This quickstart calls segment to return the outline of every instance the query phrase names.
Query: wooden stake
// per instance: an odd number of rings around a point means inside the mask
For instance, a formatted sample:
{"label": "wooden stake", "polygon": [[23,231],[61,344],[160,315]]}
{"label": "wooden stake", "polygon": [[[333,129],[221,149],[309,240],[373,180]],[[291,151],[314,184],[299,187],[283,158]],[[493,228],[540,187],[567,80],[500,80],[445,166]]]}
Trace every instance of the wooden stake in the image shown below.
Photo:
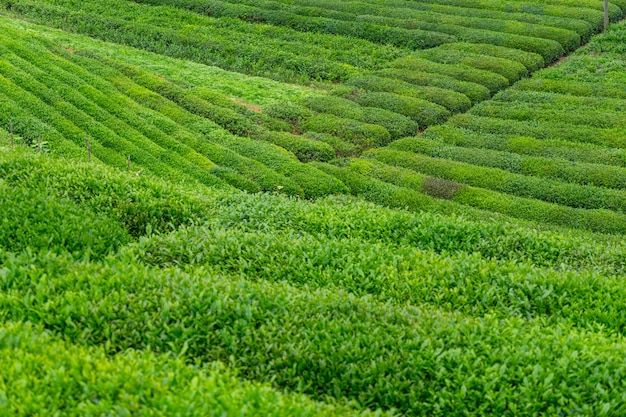
{"label": "wooden stake", "polygon": [[131,168],[131,157],[132,156],[128,155],[127,162],[127,171],[130,172]]}
{"label": "wooden stake", "polygon": [[42,137],[40,134],[38,137],[38,153],[41,154],[42,152]]}
{"label": "wooden stake", "polygon": [[609,2],[608,0],[604,0],[604,30],[606,30],[609,26]]}
{"label": "wooden stake", "polygon": [[12,118],[10,121],[10,135],[11,147],[13,150],[15,145],[14,140],[13,123]]}
{"label": "wooden stake", "polygon": [[89,140],[89,136],[87,134],[85,139],[86,141],[86,146],[88,154],[88,162],[91,162],[91,148]]}

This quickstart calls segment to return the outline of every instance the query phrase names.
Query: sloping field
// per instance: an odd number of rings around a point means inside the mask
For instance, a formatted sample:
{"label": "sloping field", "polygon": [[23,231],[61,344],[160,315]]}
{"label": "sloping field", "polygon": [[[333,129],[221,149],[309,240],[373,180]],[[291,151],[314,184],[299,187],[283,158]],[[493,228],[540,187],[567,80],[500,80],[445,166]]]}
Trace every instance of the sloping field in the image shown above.
{"label": "sloping field", "polygon": [[[445,124],[427,129],[422,135],[395,141],[387,147],[370,151],[364,157],[387,164],[374,174],[382,179],[386,171],[397,167],[415,182],[409,187],[428,191],[422,182],[431,176],[448,181],[441,185],[449,191],[444,197],[477,208],[494,211],[520,218],[599,231],[623,233],[626,222],[624,215],[626,208],[626,133],[623,109],[626,104],[623,87],[624,71],[621,41],[626,30],[622,22],[605,36],[595,37],[588,46],[558,65],[538,72],[499,93],[491,100],[480,103],[464,114],[454,116]],[[405,185],[398,175],[387,175],[397,185]],[[363,162],[354,162],[355,169]]]}
{"label": "sloping field", "polygon": [[419,0],[134,1],[0,0],[0,415],[421,416],[626,416],[626,159],[625,76],[626,0],[610,2],[611,28],[602,35],[602,2],[593,0]]}

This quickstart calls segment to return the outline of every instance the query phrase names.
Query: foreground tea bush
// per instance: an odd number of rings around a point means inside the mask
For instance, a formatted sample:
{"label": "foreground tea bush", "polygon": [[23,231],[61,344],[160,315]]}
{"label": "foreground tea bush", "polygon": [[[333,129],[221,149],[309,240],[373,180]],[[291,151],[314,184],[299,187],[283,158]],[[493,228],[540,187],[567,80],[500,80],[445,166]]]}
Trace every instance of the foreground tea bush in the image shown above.
{"label": "foreground tea bush", "polygon": [[[355,294],[370,295],[382,302],[388,301],[397,304],[428,305],[462,312],[474,316],[493,314],[503,317],[543,318],[555,322],[565,320],[581,327],[594,328],[597,324],[620,333],[626,332],[623,325],[626,315],[626,288],[621,277],[610,278],[589,272],[569,272],[538,268],[522,262],[503,262],[483,259],[478,254],[462,253],[447,256],[433,251],[416,250],[413,246],[361,241],[357,239],[339,239],[320,235],[316,236],[297,231],[255,231],[245,232],[237,228],[226,229],[218,227],[189,227],[167,236],[153,236],[141,239],[139,243],[128,247],[141,261],[153,266],[210,266],[212,270],[225,274],[246,276],[251,280],[285,281],[299,287],[312,288],[335,286]],[[608,296],[612,302],[605,303]]]}
{"label": "foreground tea bush", "polygon": [[174,355],[157,355],[147,352],[130,351],[111,357],[106,355],[103,349],[79,347],[57,339],[35,326],[7,322],[0,330],[0,366],[2,370],[0,381],[0,412],[16,416],[29,415],[54,415],[60,413],[73,416],[109,414],[124,415],[246,416],[279,416],[300,415],[307,416],[362,415],[353,410],[316,403],[301,395],[284,395],[266,386],[242,381],[218,363],[194,367],[188,365]]}
{"label": "foreground tea bush", "polygon": [[589,209],[605,209],[623,213],[626,209],[626,193],[622,190],[617,190],[587,185],[582,185],[518,174],[508,172],[503,169],[478,166],[471,163],[458,162],[448,159],[427,156],[423,154],[385,149],[368,150],[366,157],[378,160],[389,164],[406,168],[425,174],[473,186],[526,198],[532,198],[570,207]]}
{"label": "foreground tea bush", "polygon": [[[301,291],[285,284],[253,283],[239,278],[229,279],[198,268],[191,275],[175,269],[155,270],[122,262],[105,265],[76,265],[56,257],[42,257],[34,266],[32,259],[18,257],[5,262],[0,307],[2,319],[29,320],[81,343],[106,345],[111,352],[148,347],[157,352],[184,352],[192,360],[229,362],[245,378],[270,381],[275,385],[309,394],[317,398],[331,397],[358,401],[364,407],[390,409],[418,415],[462,415],[480,410],[489,413],[503,413],[511,409],[515,414],[556,413],[574,408],[590,413],[621,413],[625,403],[622,377],[626,372],[622,359],[625,348],[621,339],[609,338],[601,333],[578,330],[566,324],[544,325],[541,321],[505,320],[492,316],[469,318],[433,309],[390,306],[335,290]],[[28,306],[22,302],[25,293],[34,294]],[[569,366],[553,367],[552,363],[566,360]],[[42,279],[55,285],[40,285]],[[588,362],[595,363],[590,372]]]}
{"label": "foreground tea bush", "polygon": [[508,152],[443,145],[439,142],[418,138],[406,138],[392,143],[389,147],[398,150],[424,154],[432,157],[449,159],[474,165],[492,167],[523,175],[554,179],[585,185],[589,184],[601,187],[620,189],[626,189],[626,169],[599,164],[577,163],[563,159],[539,157],[523,156]]}
{"label": "foreground tea bush", "polygon": [[[341,197],[335,197],[313,202],[271,195],[252,195],[203,188],[199,189],[169,185],[151,178],[124,175],[105,167],[79,163],[67,164],[65,160],[46,157],[35,157],[30,153],[0,152],[0,177],[8,187],[20,187],[37,190],[45,187],[49,195],[76,203],[78,208],[105,215],[121,224],[135,237],[152,232],[169,232],[181,226],[210,221],[218,227],[252,231],[265,230],[291,230],[330,237],[338,237],[393,244],[400,244],[443,252],[476,252],[487,258],[507,260],[530,261],[538,265],[580,269],[593,269],[610,275],[624,273],[626,258],[623,245],[600,235],[588,236],[579,231],[538,232],[539,224],[530,229],[524,224],[515,224],[513,218],[499,218],[484,212],[465,210],[448,202],[434,199],[419,193],[415,197],[422,207],[457,213],[449,217],[434,213],[396,211]],[[383,182],[359,173],[364,171],[351,171],[354,176],[350,186],[371,187],[367,184],[377,184],[372,190],[380,189],[383,196],[389,195],[391,188]],[[338,167],[323,165],[336,171]]]}
{"label": "foreground tea bush", "polygon": [[58,251],[66,251],[81,256],[86,255],[97,259],[104,256],[130,240],[128,233],[120,224],[101,214],[79,206],[70,200],[51,195],[42,187],[32,187],[8,186],[0,179],[0,211],[3,215],[0,219],[0,248],[13,252],[19,252],[26,249],[39,250],[45,248]]}
{"label": "foreground tea bush", "polygon": [[600,164],[621,167],[626,167],[626,150],[607,147],[586,143],[580,143],[551,139],[541,139],[520,135],[493,134],[474,131],[446,124],[429,128],[423,133],[423,137],[450,145],[481,149],[490,149],[537,157],[554,158],[592,164]]}

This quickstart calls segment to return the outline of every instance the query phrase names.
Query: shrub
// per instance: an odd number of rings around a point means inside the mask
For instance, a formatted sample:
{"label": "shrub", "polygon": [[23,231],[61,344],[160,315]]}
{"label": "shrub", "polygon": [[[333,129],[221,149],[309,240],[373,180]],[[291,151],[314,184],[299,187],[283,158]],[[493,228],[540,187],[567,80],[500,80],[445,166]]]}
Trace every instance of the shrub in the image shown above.
{"label": "shrub", "polygon": [[359,153],[357,146],[341,138],[327,134],[323,133],[311,132],[307,132],[302,135],[307,138],[325,143],[332,147],[337,157],[341,157],[354,156]]}
{"label": "shrub", "polygon": [[376,125],[360,122],[356,120],[342,118],[329,114],[319,114],[305,121],[302,127],[307,131],[324,133],[339,137],[346,140],[350,143],[355,145],[360,151],[374,147],[383,146],[391,141],[390,133],[384,127]]}
{"label": "shrub", "polygon": [[414,57],[403,57],[391,63],[391,67],[409,70],[446,75],[459,80],[476,83],[484,86],[488,88],[491,94],[509,86],[508,80],[501,75],[482,70],[464,65],[452,65],[442,64],[427,60]]}
{"label": "shrub", "polygon": [[[355,39],[314,33],[302,33],[286,28],[277,28],[271,33],[267,32],[265,25],[248,23],[233,19],[222,19],[218,25],[215,19],[201,16],[188,10],[152,6],[115,0],[106,7],[95,1],[84,2],[79,10],[72,9],[75,5],[69,2],[52,5],[41,2],[28,4],[18,3],[12,0],[0,3],[3,8],[11,7],[11,12],[57,28],[65,28],[106,41],[111,41],[174,57],[217,66],[229,70],[293,81],[319,80],[340,81],[358,73],[358,69],[350,63],[370,64],[381,60],[381,56],[393,54],[391,50],[379,49],[375,57],[371,52],[372,43]],[[355,53],[359,49],[364,54],[357,59]],[[135,24],[141,15],[141,25]],[[334,50],[324,46],[334,44]]]}
{"label": "shrub", "polygon": [[[391,139],[395,139],[417,133],[419,126],[417,123],[406,117],[385,109],[370,107],[363,107],[352,101],[340,97],[332,96],[317,96],[309,98],[306,102],[307,106],[315,111],[323,113],[329,113],[340,117],[354,119],[359,121],[384,127],[391,134]],[[352,91],[348,96],[352,96]]]}
{"label": "shrub", "polygon": [[79,206],[70,200],[62,199],[48,193],[45,189],[18,185],[8,187],[0,182],[0,210],[2,217],[0,224],[0,248],[12,252],[50,250],[72,253],[78,257],[87,255],[97,259],[105,256],[131,240],[129,234],[120,224],[104,215]]}
{"label": "shrub", "polygon": [[398,150],[424,154],[432,157],[449,159],[476,165],[502,169],[510,172],[524,175],[565,181],[578,184],[620,189],[626,189],[626,169],[597,164],[581,163],[575,163],[564,159],[524,156],[508,152],[445,145],[431,140],[418,138],[406,138],[392,143],[389,147]]}
{"label": "shrub", "polygon": [[[491,414],[501,414],[511,407],[499,400],[501,395],[533,407],[527,414],[560,412],[573,406],[592,412],[593,404],[606,403],[619,407],[619,390],[610,389],[618,381],[622,384],[622,345],[604,334],[577,329],[570,324],[510,317],[505,320],[494,315],[473,318],[433,308],[394,305],[352,295],[339,289],[300,290],[285,283],[252,282],[243,278],[224,277],[200,267],[188,272],[173,268],[162,271],[135,263],[134,259],[102,265],[71,265],[65,260],[54,257],[33,267],[32,260],[21,257],[10,263],[10,278],[3,283],[3,292],[15,295],[5,298],[1,312],[4,320],[17,321],[29,319],[37,325],[49,327],[66,338],[80,343],[105,345],[111,353],[150,348],[155,354],[183,352],[193,362],[225,361],[238,371],[239,376],[250,380],[269,381],[285,389],[294,389],[302,379],[308,382],[299,389],[304,393],[320,398],[331,395],[342,401],[351,400],[377,408],[393,408],[405,414],[442,412],[448,415],[461,415],[481,410]],[[536,366],[555,362],[564,357],[574,358],[566,368]],[[544,384],[547,378],[562,389],[547,398]],[[486,369],[497,369],[505,360],[510,371],[493,374]],[[432,391],[443,399],[436,405],[432,404]],[[490,397],[494,382],[498,387],[498,398]],[[589,371],[588,363],[594,361],[596,372]],[[22,301],[28,294],[33,294],[30,304]],[[441,373],[432,373],[433,361]],[[68,297],[69,290],[83,297]],[[387,376],[381,386],[379,378],[381,373]],[[424,386],[417,386],[411,381],[423,381]]]}
{"label": "shrub", "polygon": [[[141,2],[156,5],[167,5],[192,10],[210,16],[235,18],[254,23],[262,22],[278,26],[285,26],[299,31],[327,33],[365,39],[377,43],[394,45],[414,49],[420,49],[432,47],[442,43],[454,41],[453,37],[434,31],[410,31],[402,28],[382,26],[361,22],[339,20],[317,16],[302,16],[291,12],[279,3],[272,3],[272,7],[267,8],[217,1],[206,2],[195,0],[174,1],[168,0],[142,0]],[[263,6],[263,3],[255,2],[253,6]]]}
{"label": "shrub", "polygon": [[608,129],[622,128],[626,127],[626,120],[620,112],[596,110],[593,108],[580,108],[575,111],[568,109],[561,109],[550,104],[517,102],[513,103],[493,101],[483,102],[472,109],[471,113],[478,116],[489,117],[526,122],[527,121],[532,121],[536,124],[542,122],[576,125],[580,125],[585,127]]}
{"label": "shrub", "polygon": [[472,43],[482,43],[523,50],[528,52],[539,53],[548,63],[553,61],[566,52],[558,41],[529,36],[498,32],[490,30],[470,28],[452,24],[433,23],[427,22],[422,19],[391,18],[382,16],[362,15],[358,17],[359,20],[381,25],[399,26],[410,29],[429,30],[437,30],[455,37],[458,41]]}
{"label": "shrub", "polygon": [[420,52],[417,56],[426,59],[443,64],[464,65],[502,75],[512,84],[518,80],[528,75],[528,71],[525,66],[518,62],[507,59],[494,57],[486,55],[481,55],[461,50],[433,48],[428,50]]}
{"label": "shrub", "polygon": [[304,137],[285,132],[268,132],[262,139],[266,141],[282,147],[291,152],[302,162],[308,162],[316,160],[324,162],[333,159],[335,155],[333,148],[329,145],[323,142],[317,141]]}
{"label": "shrub", "polygon": [[486,55],[518,62],[525,66],[529,72],[533,72],[542,68],[545,64],[543,57],[540,55],[532,52],[528,52],[510,48],[487,44],[463,43],[451,43],[442,45],[437,49],[442,50],[460,51],[480,55]]}
{"label": "shrub", "polygon": [[[586,7],[579,7],[581,2],[569,3],[578,7],[569,7],[558,4],[538,4],[533,7],[529,7],[526,3],[503,3],[496,0],[448,0],[446,4],[467,8],[485,9],[497,11],[504,11],[508,13],[521,13],[562,17],[573,19],[584,20],[588,22],[597,29],[601,27],[603,15],[599,10],[593,10]],[[612,19],[618,19],[620,15],[620,10],[615,5],[611,5],[610,13]],[[436,0],[426,0],[422,3],[437,4],[441,4]],[[595,2],[589,2],[588,4],[593,3],[592,9],[602,5]]]}
{"label": "shrub", "polygon": [[418,123],[420,127],[423,127],[444,122],[450,116],[450,112],[441,106],[424,100],[400,95],[392,93],[380,92],[364,92],[352,98],[362,106],[371,107],[377,107],[395,112],[408,117]]}
{"label": "shrub", "polygon": [[305,107],[300,105],[289,102],[276,102],[269,105],[264,108],[264,112],[271,117],[286,121],[297,128],[302,121],[309,118],[313,115],[312,112]]}
{"label": "shrub", "polygon": [[191,366],[173,355],[158,355],[145,351],[129,351],[112,356],[100,347],[78,346],[52,336],[40,326],[18,323],[9,323],[0,328],[0,366],[3,370],[3,391],[6,397],[0,407],[0,412],[9,415],[30,415],[44,412],[53,413],[104,415],[120,414],[149,415],[157,414],[199,416],[224,416],[234,413],[245,415],[255,414],[276,416],[299,415],[358,415],[355,411],[346,408],[329,406],[314,402],[302,395],[282,394],[269,387],[257,383],[243,382],[223,365],[215,363]]}
{"label": "shrub", "polygon": [[[356,169],[352,169],[350,161],[348,161],[349,167],[339,167],[334,165],[318,163],[314,163],[314,166],[320,170],[336,177],[348,186],[351,194],[370,202],[390,207],[419,211],[423,210],[430,211],[437,211],[441,209],[442,204],[435,199],[419,192],[385,182],[379,179],[374,178],[359,172],[358,164]],[[359,164],[358,159],[355,163]]]}
{"label": "shrub", "polygon": [[588,82],[564,80],[562,79],[544,79],[534,78],[522,80],[515,85],[515,89],[526,91],[538,91],[555,93],[573,95],[584,97],[606,97],[611,98],[626,99],[626,91],[618,84],[609,84],[605,83],[599,84]]}
{"label": "shrub", "polygon": [[[215,142],[227,147],[246,157],[256,160],[279,173],[299,186],[302,190],[300,195],[306,198],[316,198],[332,194],[339,194],[347,192],[346,186],[335,178],[322,172],[307,164],[299,162],[293,153],[270,143],[244,138],[229,136],[212,137]],[[282,191],[282,184],[276,184],[276,191]]]}
{"label": "shrub", "polygon": [[535,198],[548,202],[580,208],[593,209],[608,209],[622,212],[626,211],[626,192],[619,190],[612,190],[593,186],[564,183],[560,181],[539,178],[506,172],[501,169],[482,167],[466,163],[456,162],[445,159],[433,158],[418,154],[387,149],[369,150],[365,156],[389,164],[411,169],[421,173],[474,186],[527,198]]}
{"label": "shrub", "polygon": [[423,187],[423,192],[433,197],[438,198],[449,200],[453,200],[454,198],[465,186],[455,182],[433,177],[428,177],[424,180]]}
{"label": "shrub", "polygon": [[217,166],[213,168],[210,171],[212,175],[214,175],[222,180],[238,189],[253,193],[263,191],[259,185],[255,182],[247,178],[232,168],[224,166]]}
{"label": "shrub", "polygon": [[410,70],[395,68],[388,68],[376,71],[373,74],[377,76],[401,80],[411,85],[428,86],[432,86],[461,93],[468,97],[473,104],[489,98],[490,94],[489,89],[479,84],[457,80],[457,79],[445,75],[423,72],[418,72]]}
{"label": "shrub", "polygon": [[352,86],[368,91],[379,92],[389,92],[416,98],[427,100],[444,107],[454,113],[467,111],[471,106],[470,100],[462,94],[442,88],[429,86],[418,86],[394,78],[384,77],[380,77],[373,75],[367,75],[351,79],[346,84]]}
{"label": "shrub", "polygon": [[453,117],[447,122],[454,126],[490,134],[506,135],[527,136],[539,139],[556,140],[578,143],[585,143],[605,146],[613,148],[626,148],[626,140],[621,129],[605,129],[580,125],[574,125],[562,122],[544,122],[540,123],[518,120],[507,120],[491,117],[486,117],[470,114],[461,114]]}

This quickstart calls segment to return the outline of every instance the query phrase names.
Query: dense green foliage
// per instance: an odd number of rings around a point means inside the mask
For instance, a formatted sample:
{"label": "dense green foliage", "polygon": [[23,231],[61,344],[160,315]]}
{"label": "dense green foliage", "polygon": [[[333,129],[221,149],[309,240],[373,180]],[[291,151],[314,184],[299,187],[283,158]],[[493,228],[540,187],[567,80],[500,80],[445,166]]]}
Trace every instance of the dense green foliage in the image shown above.
{"label": "dense green foliage", "polygon": [[[25,152],[12,155],[4,151],[1,180],[25,190],[49,183],[50,195],[99,212],[123,226],[128,211],[142,213],[145,207],[175,204],[169,216],[175,223],[191,225],[168,235],[149,234],[102,261],[76,261],[59,245],[53,253],[2,254],[0,313],[5,320],[27,320],[82,345],[54,359],[82,361],[81,351],[103,348],[108,354],[147,347],[161,355],[181,355],[191,361],[224,361],[242,377],[265,381],[323,399],[355,400],[362,406],[391,408],[420,415],[439,411],[453,416],[459,408],[499,413],[510,409],[509,398],[524,398],[526,406],[515,411],[520,414],[572,408],[599,407],[620,412],[624,400],[611,390],[619,376],[623,348],[598,329],[600,324],[619,333],[623,331],[620,279],[602,275],[625,270],[623,248],[603,248],[577,237],[550,233],[538,234],[522,228],[512,235],[502,223],[474,223],[458,219],[396,212],[349,201],[339,213],[340,201],[312,203],[275,196],[252,196],[215,190],[194,194],[146,179],[138,179],[82,164],[72,167]],[[103,362],[106,378],[125,378],[124,391],[132,392],[132,379],[126,378],[124,368],[138,372],[152,360],[151,354],[125,353],[110,360],[97,353],[88,360]],[[199,371],[167,358],[160,366],[181,384]],[[30,362],[33,377],[46,370],[48,344],[28,348],[38,353]],[[86,186],[93,182],[110,190],[110,195],[143,196],[123,206]],[[149,407],[161,398],[170,407],[178,406],[166,400],[172,387],[162,386],[159,393],[126,406]],[[92,406],[107,407],[107,398],[117,398],[104,386],[91,381],[91,392],[104,400]],[[69,388],[81,381],[68,375],[65,384],[44,389],[33,380],[26,393]],[[569,358],[567,373],[536,365]],[[569,265],[571,272],[537,268],[521,259],[532,259],[547,266]],[[315,407],[300,396],[298,402],[286,402],[286,414],[300,413],[292,407]],[[12,341],[11,353],[2,360],[15,361],[27,347]],[[592,357],[603,371],[588,377],[587,363]],[[204,371],[217,378],[216,371],[203,370],[194,385],[204,383]],[[224,399],[228,407],[241,407],[236,399]],[[503,359],[513,372],[499,372]],[[224,394],[219,391],[210,393],[204,401]],[[492,261],[474,253],[482,248]],[[551,397],[545,398],[546,386],[554,387]],[[246,405],[263,409],[265,401]],[[604,301],[609,294],[613,301],[608,309]],[[409,382],[414,380],[424,381],[418,388]],[[68,373],[80,365],[67,364]],[[493,381],[500,387],[494,398]],[[461,285],[459,276],[471,280]],[[177,399],[185,402],[189,391]],[[190,222],[209,222],[195,227]],[[19,331],[10,326],[8,335]],[[12,372],[3,378],[18,378]],[[289,355],[280,346],[289,346]]]}
{"label": "dense green foliage", "polygon": [[126,415],[247,416],[328,415],[358,415],[354,411],[340,407],[331,407],[315,403],[303,396],[281,394],[266,386],[242,382],[218,364],[198,368],[186,365],[183,360],[172,355],[157,355],[147,352],[129,352],[110,358],[99,348],[84,348],[57,340],[33,326],[18,324],[9,324],[0,329],[0,363],[3,371],[0,380],[1,403],[0,411],[9,415],[55,415],[61,408],[66,416],[107,414]]}
{"label": "dense green foliage", "polygon": [[[616,23],[602,36],[602,3],[596,0],[159,0],[0,0],[0,415],[431,416],[616,416],[626,414],[626,220],[625,23]],[[611,1],[611,21],[622,19],[626,0]],[[589,40],[589,44],[561,62],[544,68]]]}

